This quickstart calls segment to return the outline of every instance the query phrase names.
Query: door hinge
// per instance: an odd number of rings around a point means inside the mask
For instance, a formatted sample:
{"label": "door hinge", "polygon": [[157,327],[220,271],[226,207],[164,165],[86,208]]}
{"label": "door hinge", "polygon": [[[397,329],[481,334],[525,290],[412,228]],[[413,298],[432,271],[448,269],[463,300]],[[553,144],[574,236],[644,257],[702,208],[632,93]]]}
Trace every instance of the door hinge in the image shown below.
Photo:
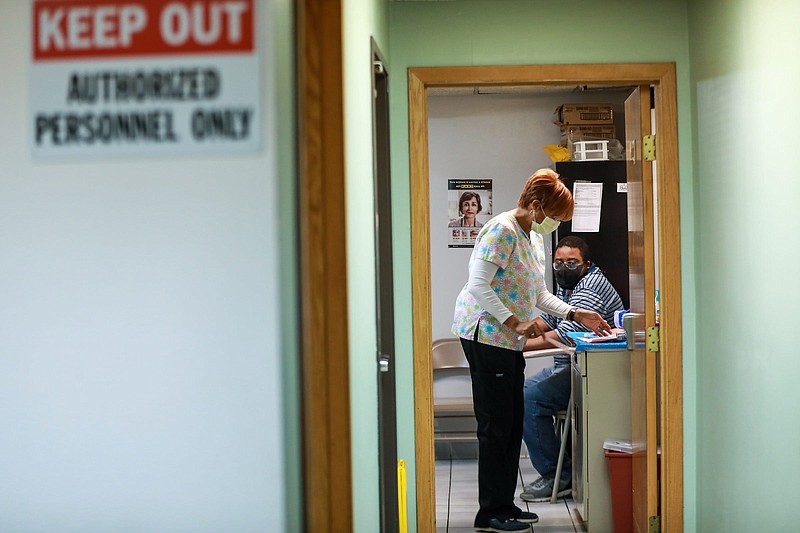
{"label": "door hinge", "polygon": [[649,533],[660,533],[661,527],[660,516],[649,516]]}
{"label": "door hinge", "polygon": [[643,138],[642,156],[644,161],[652,161],[656,160],[656,150],[655,135],[645,135]]}
{"label": "door hinge", "polygon": [[659,352],[660,350],[659,326],[651,326],[647,328],[647,350],[650,352]]}

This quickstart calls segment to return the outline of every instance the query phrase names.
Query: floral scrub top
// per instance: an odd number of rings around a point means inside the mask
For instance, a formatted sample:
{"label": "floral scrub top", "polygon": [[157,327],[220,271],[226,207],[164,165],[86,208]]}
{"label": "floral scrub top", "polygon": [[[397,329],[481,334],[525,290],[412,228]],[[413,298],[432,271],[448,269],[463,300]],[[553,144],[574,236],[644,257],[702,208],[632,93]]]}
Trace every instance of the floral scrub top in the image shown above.
{"label": "floral scrub top", "polygon": [[[544,265],[545,257],[542,236],[536,233],[526,234],[510,211],[499,214],[485,224],[477,237],[469,263],[470,271],[476,259],[488,261],[498,266],[498,270],[490,285],[501,301],[521,321],[534,319],[536,298],[546,290],[544,275]],[[496,318],[482,308],[468,291],[466,283],[456,301],[452,332],[460,337],[497,347],[520,351],[524,348],[526,338],[519,339],[519,334],[513,329],[500,323]],[[478,335],[475,339],[475,328],[478,327]]]}

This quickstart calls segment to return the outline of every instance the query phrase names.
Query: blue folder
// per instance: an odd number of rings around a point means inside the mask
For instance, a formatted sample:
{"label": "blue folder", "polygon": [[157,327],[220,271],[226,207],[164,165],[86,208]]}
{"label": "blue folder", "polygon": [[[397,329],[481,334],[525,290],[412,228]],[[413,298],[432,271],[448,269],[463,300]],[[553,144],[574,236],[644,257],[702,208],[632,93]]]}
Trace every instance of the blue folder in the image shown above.
{"label": "blue folder", "polygon": [[576,350],[579,351],[614,350],[623,350],[627,349],[627,343],[624,341],[611,341],[591,343],[581,339],[584,337],[594,335],[589,332],[568,332],[566,333],[576,344]]}

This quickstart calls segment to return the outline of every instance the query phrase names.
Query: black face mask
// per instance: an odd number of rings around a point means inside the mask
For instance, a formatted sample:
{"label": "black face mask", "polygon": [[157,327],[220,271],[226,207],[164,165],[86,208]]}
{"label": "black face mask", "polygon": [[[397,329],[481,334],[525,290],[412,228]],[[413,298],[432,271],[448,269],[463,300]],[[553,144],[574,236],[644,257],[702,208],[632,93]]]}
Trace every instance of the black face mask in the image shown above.
{"label": "black face mask", "polygon": [[582,266],[575,270],[569,270],[568,268],[564,267],[554,273],[558,285],[566,290],[573,290],[585,274],[585,266]]}

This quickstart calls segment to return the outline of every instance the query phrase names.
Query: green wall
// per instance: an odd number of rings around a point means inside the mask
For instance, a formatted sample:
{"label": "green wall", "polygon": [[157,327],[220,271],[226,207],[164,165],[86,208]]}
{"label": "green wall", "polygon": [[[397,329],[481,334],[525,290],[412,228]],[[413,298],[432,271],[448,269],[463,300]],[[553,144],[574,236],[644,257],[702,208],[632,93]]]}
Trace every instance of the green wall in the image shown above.
{"label": "green wall", "polygon": [[354,532],[373,533],[380,530],[380,521],[377,392],[375,258],[372,128],[372,62],[371,37],[382,52],[388,55],[386,4],[380,0],[353,0],[343,2],[343,67],[344,75],[346,203],[346,220],[329,222],[346,224],[348,297],[349,307],[350,377]]}
{"label": "green wall", "polygon": [[800,456],[793,450],[800,436],[799,388],[800,360],[790,333],[796,328],[795,299],[800,289],[794,270],[800,259],[796,200],[800,199],[800,174],[793,126],[800,118],[795,102],[800,75],[798,21],[800,17],[800,3],[785,1],[706,0],[689,3],[692,95],[696,108],[694,164],[696,215],[695,225],[698,329],[697,386],[697,531],[796,531],[796,481],[800,476]]}
{"label": "green wall", "polygon": [[[695,467],[696,351],[694,284],[695,271],[692,149],[687,10],[685,1],[594,1],[580,0],[567,3],[501,0],[459,1],[449,2],[390,2],[389,20],[392,122],[393,211],[395,228],[395,263],[397,316],[399,451],[410,463],[410,470],[413,474],[414,436],[411,271],[408,164],[408,117],[406,68],[419,66],[568,63],[675,62],[677,66],[681,212],[684,348],[685,471],[686,531],[694,530]],[[409,514],[413,517],[416,512],[413,475],[409,474]]]}
{"label": "green wall", "polygon": [[[299,311],[297,266],[299,262],[296,243],[298,238],[297,212],[293,209],[280,209],[278,215],[282,238],[279,244],[282,317],[281,339],[284,365],[282,372],[284,387],[284,398],[285,500],[288,531],[299,531],[303,530],[302,485],[301,388],[300,383],[298,324]],[[273,25],[270,30],[275,32],[276,60],[276,78],[282,82],[276,84],[276,101],[283,105],[275,105],[277,129],[281,134],[276,141],[278,153],[278,184],[279,206],[297,206],[296,131],[296,115],[295,110],[297,87],[295,76],[295,41],[293,33],[294,7],[290,0],[274,0],[271,4]]]}

